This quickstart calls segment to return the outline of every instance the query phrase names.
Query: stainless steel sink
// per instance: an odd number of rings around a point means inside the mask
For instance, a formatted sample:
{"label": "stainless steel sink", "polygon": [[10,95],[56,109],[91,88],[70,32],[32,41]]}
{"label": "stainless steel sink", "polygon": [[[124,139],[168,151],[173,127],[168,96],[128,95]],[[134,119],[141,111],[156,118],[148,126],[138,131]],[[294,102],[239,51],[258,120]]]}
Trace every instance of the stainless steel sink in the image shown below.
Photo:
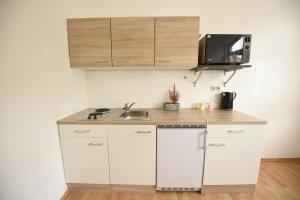
{"label": "stainless steel sink", "polygon": [[126,111],[121,114],[120,118],[121,118],[125,120],[143,120],[148,119],[149,115],[148,111],[146,110],[129,110],[131,111]]}

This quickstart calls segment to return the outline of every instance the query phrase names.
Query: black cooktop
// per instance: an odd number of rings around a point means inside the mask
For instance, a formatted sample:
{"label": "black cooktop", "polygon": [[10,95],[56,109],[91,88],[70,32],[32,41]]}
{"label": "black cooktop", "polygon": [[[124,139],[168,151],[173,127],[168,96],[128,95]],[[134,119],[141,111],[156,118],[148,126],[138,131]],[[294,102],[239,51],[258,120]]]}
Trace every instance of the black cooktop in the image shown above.
{"label": "black cooktop", "polygon": [[94,120],[100,118],[105,114],[109,113],[111,110],[107,108],[98,108],[100,109],[96,109],[95,112],[93,112],[88,115],[88,119],[90,120]]}

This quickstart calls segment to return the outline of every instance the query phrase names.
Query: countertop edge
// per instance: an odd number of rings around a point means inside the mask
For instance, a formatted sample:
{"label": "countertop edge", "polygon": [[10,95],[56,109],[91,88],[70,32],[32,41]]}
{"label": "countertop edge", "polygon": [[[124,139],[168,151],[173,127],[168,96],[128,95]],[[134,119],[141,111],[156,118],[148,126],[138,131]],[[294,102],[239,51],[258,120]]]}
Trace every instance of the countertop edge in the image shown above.
{"label": "countertop edge", "polygon": [[[193,118],[189,121],[188,119],[182,119],[182,122],[180,119],[176,119],[176,122],[169,119],[165,119],[161,120],[157,119],[157,122],[155,119],[145,120],[129,120],[131,121],[126,120],[122,121],[123,120],[116,120],[110,119],[112,120],[96,121],[85,121],[77,120],[79,121],[74,120],[74,116],[76,116],[81,113],[89,109],[87,108],[58,120],[56,122],[59,126],[60,124],[79,125],[157,125],[172,124],[176,125],[180,124],[184,125],[187,124],[212,125],[222,125],[227,124],[232,125],[237,124],[235,125],[242,124],[267,124],[267,121],[266,121],[238,111],[228,111],[216,110],[216,113],[211,113],[207,112],[201,113],[197,116],[200,120]],[[211,115],[224,115],[229,114],[228,118],[230,119],[223,118],[212,118],[215,116],[208,116]],[[231,114],[232,115],[241,115],[243,119],[235,119],[229,118]],[[197,110],[193,108],[186,108],[185,111],[193,112]],[[150,112],[154,110],[161,112],[165,112],[161,109],[153,109],[149,108]]]}
{"label": "countertop edge", "polygon": [[207,121],[207,125],[215,125],[230,124],[267,124],[267,121],[261,120],[261,121],[259,120],[257,121]]}
{"label": "countertop edge", "polygon": [[140,122],[142,121],[136,122],[132,121],[120,122],[84,122],[80,121],[76,122],[72,121],[57,121],[57,125],[66,124],[72,125],[70,124],[85,125],[164,125],[173,124],[175,125],[180,124],[185,125],[183,124],[188,124],[195,125],[193,124],[206,125],[217,125],[232,124],[230,125],[239,124],[250,124],[248,125],[255,124],[267,124],[267,121],[206,121],[206,123],[200,122],[165,122],[161,123],[147,122]]}

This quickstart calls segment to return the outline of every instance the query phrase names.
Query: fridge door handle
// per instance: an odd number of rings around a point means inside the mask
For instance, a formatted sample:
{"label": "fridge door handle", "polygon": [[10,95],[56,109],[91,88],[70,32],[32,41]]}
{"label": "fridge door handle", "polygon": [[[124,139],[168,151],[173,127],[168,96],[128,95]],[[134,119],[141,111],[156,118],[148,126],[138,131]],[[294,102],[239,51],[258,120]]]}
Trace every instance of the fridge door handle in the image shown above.
{"label": "fridge door handle", "polygon": [[202,135],[204,135],[204,138],[207,133],[207,131],[203,131],[199,133],[198,132],[197,145],[197,149],[200,150],[204,150],[205,146],[204,144],[204,140],[205,139],[201,140]]}

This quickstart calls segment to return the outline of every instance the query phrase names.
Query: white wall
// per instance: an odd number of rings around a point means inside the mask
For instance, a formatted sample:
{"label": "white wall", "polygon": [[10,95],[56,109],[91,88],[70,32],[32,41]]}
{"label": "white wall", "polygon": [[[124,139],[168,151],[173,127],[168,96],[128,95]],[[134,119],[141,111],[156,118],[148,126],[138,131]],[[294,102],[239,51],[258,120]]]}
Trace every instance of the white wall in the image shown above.
{"label": "white wall", "polygon": [[68,57],[64,11],[64,7],[56,7],[60,4],[59,0],[46,2],[38,1],[11,1],[1,0],[0,5],[0,103],[0,186],[0,199],[7,200],[52,200],[59,199],[66,190],[56,123],[57,119],[63,116],[87,107],[85,71],[71,70],[68,66]]}
{"label": "white wall", "polygon": [[[167,0],[161,1],[129,0],[125,1],[117,0],[62,0],[43,1],[31,0],[22,1],[10,0],[0,0],[0,11],[0,114],[0,199],[16,200],[58,199],[66,189],[64,181],[57,130],[55,121],[61,117],[89,106],[121,107],[126,101],[137,101],[139,107],[159,107],[166,100],[167,90],[174,81],[183,95],[181,101],[183,107],[190,107],[197,101],[216,101],[216,94],[209,91],[209,84],[220,84],[224,76],[218,72],[209,72],[204,74],[196,88],[192,87],[191,81],[194,76],[188,71],[126,71],[86,72],[79,70],[69,69],[65,18],[78,17],[127,16],[180,15],[197,15],[201,17],[201,33],[253,33],[252,69],[243,70],[231,81],[226,89],[238,92],[235,109],[259,116],[269,121],[264,153],[265,157],[287,157],[300,156],[299,134],[300,96],[298,75],[299,71],[298,54],[299,50],[299,1],[295,0],[260,1],[230,0],[226,1],[210,0]],[[187,73],[188,81],[182,78]]]}
{"label": "white wall", "polygon": [[[291,157],[300,156],[300,136],[299,132],[300,128],[299,120],[300,114],[300,91],[296,88],[300,86],[299,82],[300,66],[299,62],[300,42],[300,1],[294,0],[259,1],[231,0],[224,1],[214,0],[195,0],[181,1],[167,0],[161,1],[157,0],[147,1],[136,0],[126,1],[113,0],[109,1],[77,1],[73,4],[71,17],[128,16],[164,16],[191,15],[200,16],[200,31],[203,35],[207,33],[252,33],[253,37],[251,61],[253,68],[240,71],[223,90],[236,91],[238,95],[235,103],[235,109],[260,117],[268,121],[264,152],[264,157]],[[126,102],[136,101],[138,107],[161,107],[163,102],[167,100],[167,91],[174,82],[182,94],[181,103],[182,107],[192,107],[196,102],[207,101],[217,101],[217,93],[208,91],[210,85],[220,85],[225,78],[221,72],[205,72],[195,89],[190,82],[195,78],[192,73],[185,71],[164,71],[154,70],[146,71],[140,70],[138,71],[107,71],[87,72],[87,81],[88,101],[90,107],[120,107]],[[183,78],[187,73],[188,81]]]}

